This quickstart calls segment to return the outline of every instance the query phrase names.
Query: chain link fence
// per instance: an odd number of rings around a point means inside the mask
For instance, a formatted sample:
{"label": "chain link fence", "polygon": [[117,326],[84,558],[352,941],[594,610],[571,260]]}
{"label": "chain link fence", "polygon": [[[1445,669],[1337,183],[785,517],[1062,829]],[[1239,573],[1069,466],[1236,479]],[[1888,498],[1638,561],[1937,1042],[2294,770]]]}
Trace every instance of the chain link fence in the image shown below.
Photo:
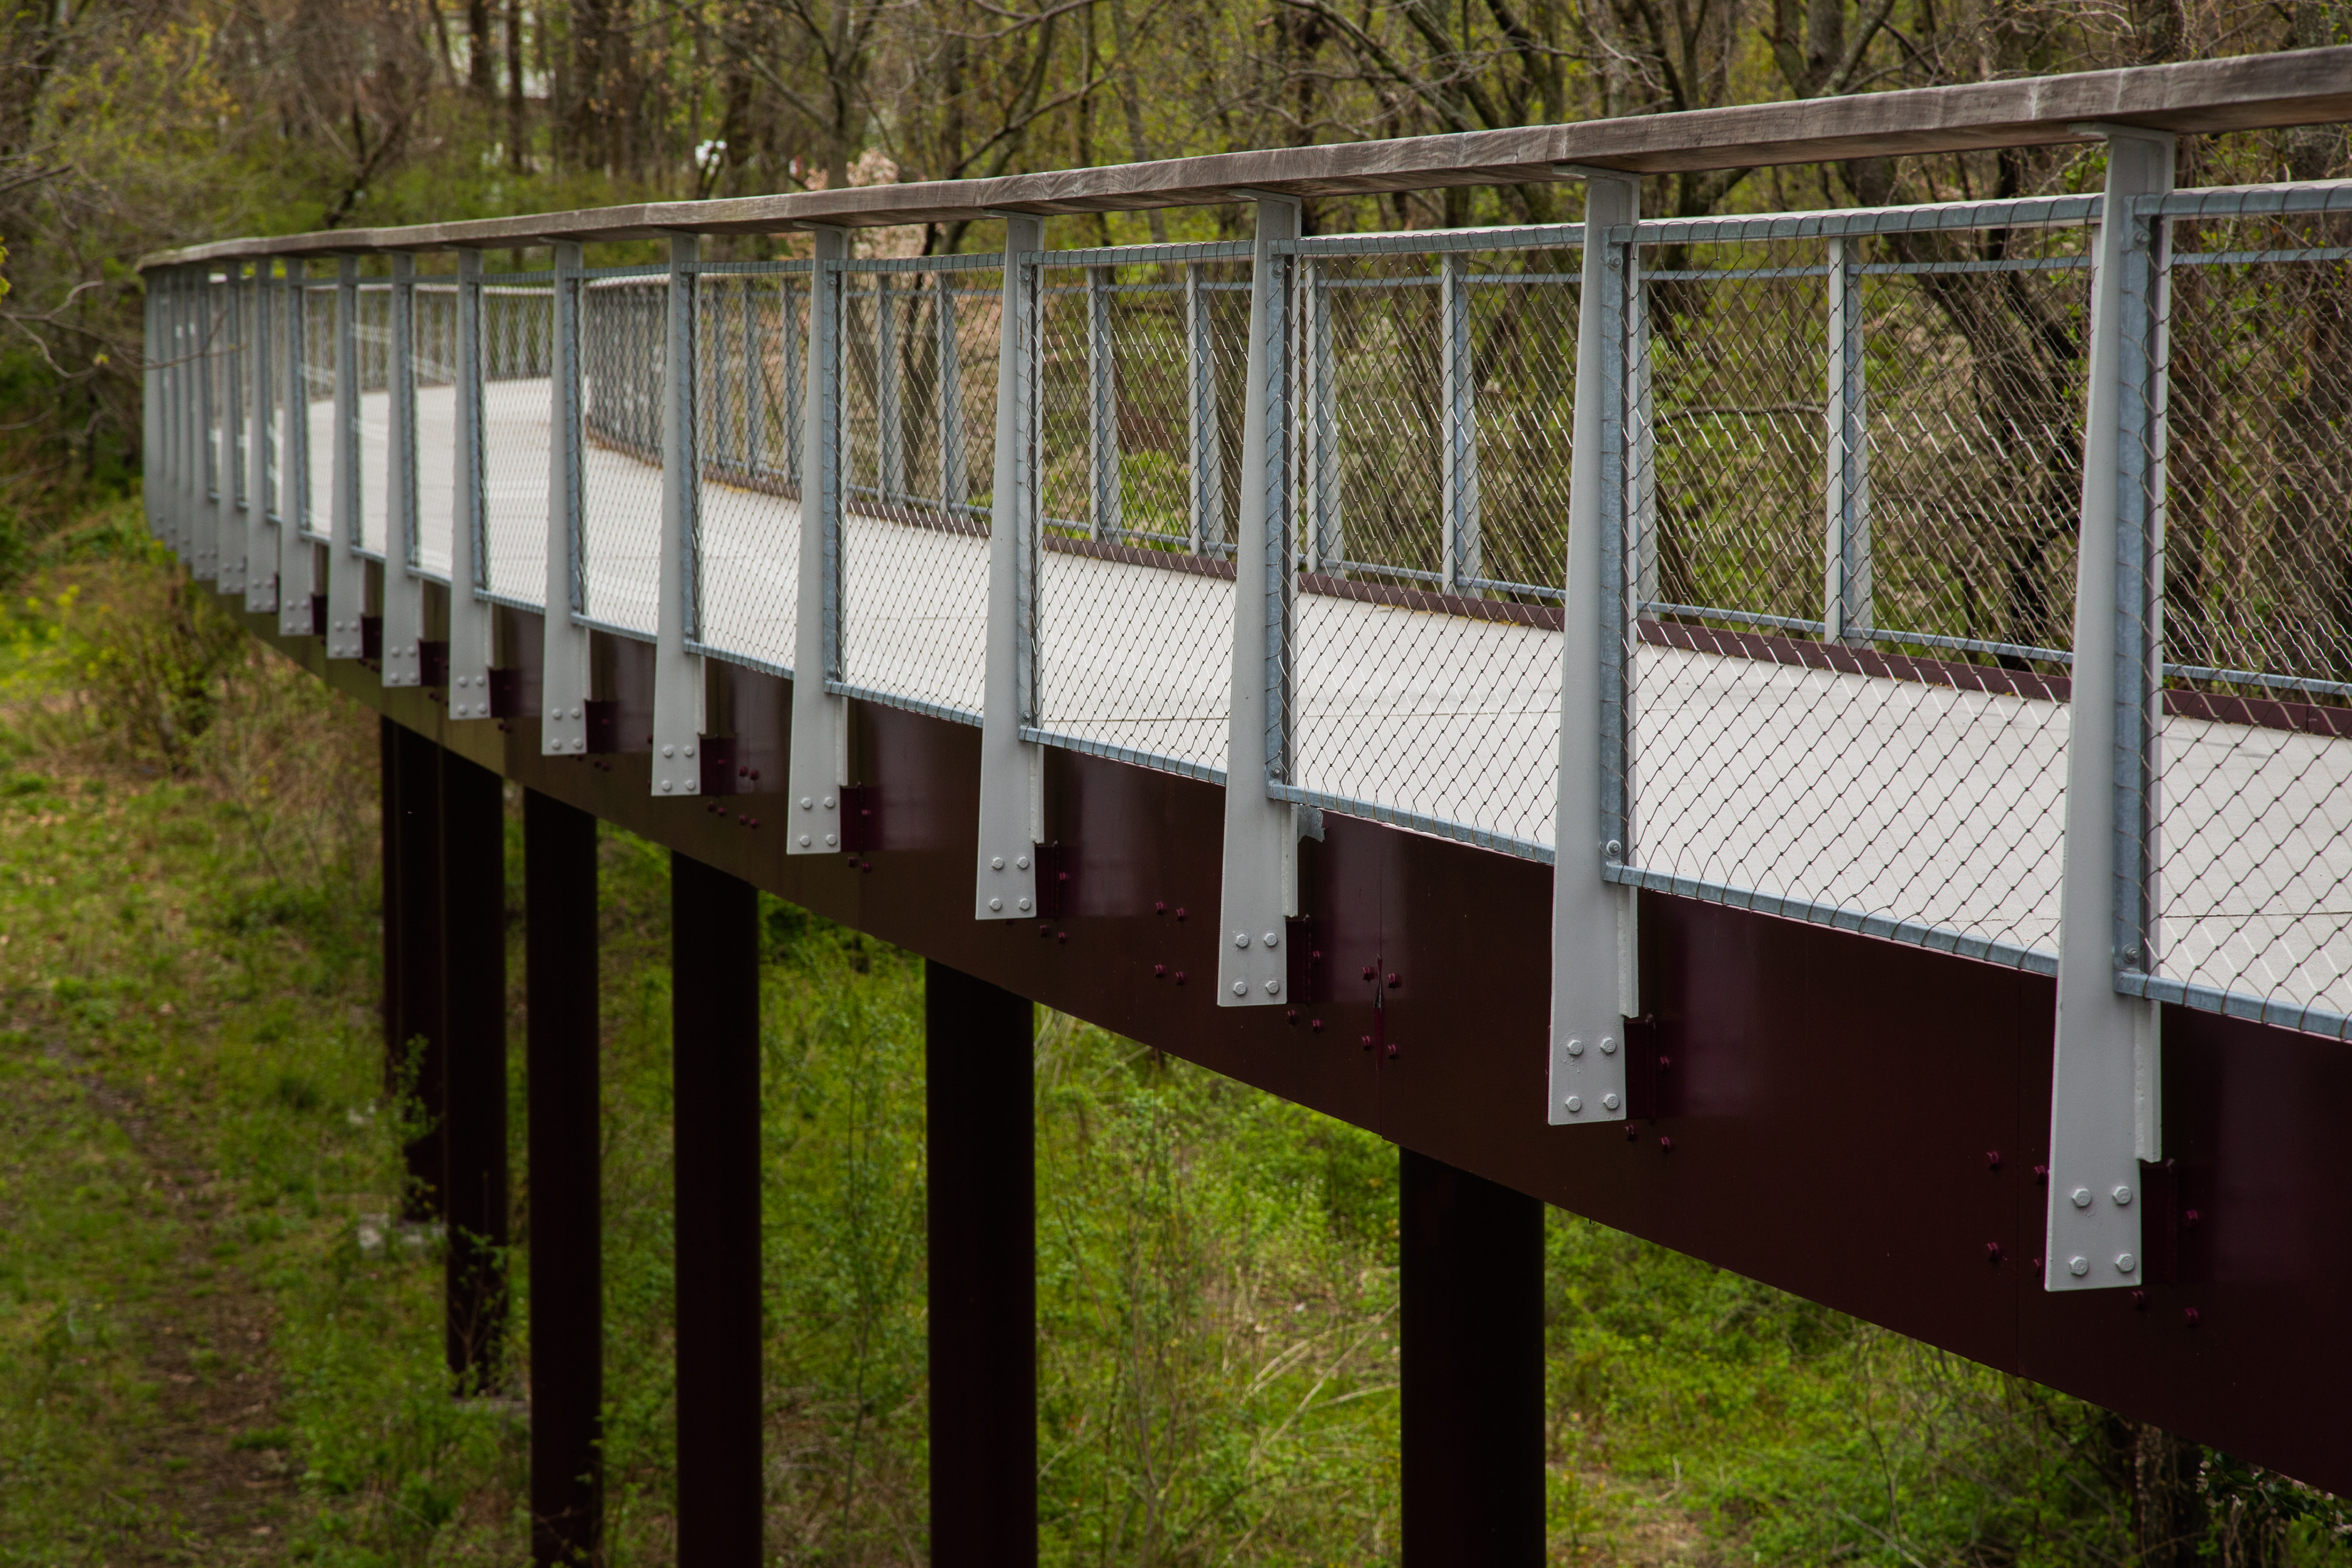
{"label": "chain link fence", "polygon": [[302,279],[299,292],[302,385],[306,405],[294,423],[304,448],[305,510],[298,523],[303,535],[323,542],[331,537],[333,515],[335,386],[341,346],[337,326],[336,283],[332,279]]}
{"label": "chain link fence", "polygon": [[481,589],[496,602],[539,610],[545,600],[554,433],[554,277],[550,272],[486,275],[479,284],[480,438],[474,445],[479,505]]}
{"label": "chain link fence", "polygon": [[362,281],[357,289],[352,343],[357,369],[359,534],[356,552],[372,560],[383,561],[390,547],[389,478],[392,464],[391,392],[394,338],[393,285],[385,281]]}
{"label": "chain link fence", "polygon": [[409,316],[413,395],[411,416],[415,523],[412,564],[432,580],[449,583],[455,549],[456,483],[460,447],[457,418],[457,376],[458,373],[458,289],[447,279],[419,279],[412,288]]}
{"label": "chain link fence", "polygon": [[836,462],[842,486],[839,548],[841,604],[838,692],[975,723],[983,704],[997,372],[1002,317],[1002,259],[989,256],[827,261],[820,285],[837,289],[840,411]]}
{"label": "chain link fence", "polygon": [[1231,709],[1234,512],[1243,474],[1242,435],[1249,297],[1248,246],[1213,244],[1042,253],[1028,270],[1035,345],[1031,395],[1036,532],[1032,711],[1024,715],[1024,737],[1205,778],[1224,776]]}
{"label": "chain link fence", "polygon": [[568,434],[568,454],[577,477],[580,512],[574,592],[578,616],[599,629],[646,641],[657,634],[662,521],[661,414],[665,370],[668,268],[587,268],[574,275],[580,307],[578,428]]}
{"label": "chain link fence", "polygon": [[789,676],[794,657],[803,491],[802,472],[810,263],[701,264],[697,274],[695,439],[699,490],[694,511],[696,578],[691,647],[758,668]]}

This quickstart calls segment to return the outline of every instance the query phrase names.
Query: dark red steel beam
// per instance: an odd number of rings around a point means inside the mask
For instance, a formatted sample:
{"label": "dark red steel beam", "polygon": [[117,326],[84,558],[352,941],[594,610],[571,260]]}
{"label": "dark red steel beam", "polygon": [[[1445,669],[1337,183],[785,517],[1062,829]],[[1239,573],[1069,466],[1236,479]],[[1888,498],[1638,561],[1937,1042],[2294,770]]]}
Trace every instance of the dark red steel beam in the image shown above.
{"label": "dark red steel beam", "polygon": [[503,784],[498,773],[446,750],[441,752],[441,865],[445,1089],[446,1341],[449,1368],[467,1392],[488,1392],[498,1380],[507,1301],[504,1258],[509,1240]]}
{"label": "dark red steel beam", "polygon": [[[2047,978],[1691,900],[1642,895],[1644,987],[1672,1066],[1658,1120],[1613,1129],[1548,1127],[1544,1109],[1551,872],[1545,867],[1333,814],[1305,870],[1317,939],[1336,974],[1332,1000],[1288,1024],[1280,1010],[1217,1008],[1209,992],[1223,793],[1168,774],[1049,750],[1046,787],[1053,836],[1076,847],[1073,912],[1048,927],[971,920],[977,810],[977,731],[895,710],[861,708],[859,773],[879,789],[884,847],[856,859],[785,859],[778,824],[785,683],[733,670],[738,731],[762,792],[718,804],[653,799],[642,754],[590,762],[541,758],[535,724],[452,726],[423,695],[379,689],[373,676],[300,640],[278,644],[333,684],[524,782],[836,920],[1005,988],[1367,1129],[1490,1181],[2337,1491],[2352,1490],[2352,1441],[2328,1413],[2352,1396],[2352,1351],[2338,1330],[2351,1306],[2352,1210],[2338,1130],[2352,1119],[2352,1053],[2314,1037],[2166,1008],[2167,1147],[2178,1163],[2178,1281],[2131,1293],[2044,1294],[2029,1268],[2041,1237],[2054,993]],[[1372,1023],[1365,962],[1400,973],[1381,1019],[1396,1056],[1360,1047]]]}

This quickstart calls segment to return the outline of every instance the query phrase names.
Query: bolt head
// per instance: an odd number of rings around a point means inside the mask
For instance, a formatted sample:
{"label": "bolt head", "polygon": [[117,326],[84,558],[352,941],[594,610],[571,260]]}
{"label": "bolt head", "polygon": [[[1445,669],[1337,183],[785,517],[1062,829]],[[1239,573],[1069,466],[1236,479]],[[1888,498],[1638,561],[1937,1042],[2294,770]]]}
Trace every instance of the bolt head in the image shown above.
{"label": "bolt head", "polygon": [[683,753],[686,758],[690,759],[695,756],[695,747],[689,744],[685,747]]}
{"label": "bolt head", "polygon": [[1280,980],[1270,980],[1265,982],[1264,988],[1268,995],[1277,995],[1280,991]]}
{"label": "bolt head", "polygon": [[1277,947],[1280,933],[1269,931],[1264,934],[1262,939],[1265,946],[1270,949]]}
{"label": "bolt head", "polygon": [[2088,1272],[2089,1265],[2087,1258],[2080,1256],[2070,1258],[2067,1267],[2071,1275],[2078,1278],[2084,1276]]}
{"label": "bolt head", "polygon": [[814,803],[812,797],[803,796],[799,802],[799,807],[804,811],[811,811],[814,807]]}
{"label": "bolt head", "polygon": [[2117,1255],[2115,1260],[2115,1266],[2119,1273],[2129,1274],[2135,1270],[2137,1263],[2135,1256],[2128,1251]]}
{"label": "bolt head", "polygon": [[989,901],[989,908],[992,912],[1001,911],[1003,908],[1003,900],[999,898],[992,898]]}
{"label": "bolt head", "polygon": [[1250,945],[1247,933],[1244,931],[1234,931],[1234,944],[1237,950],[1245,949]]}
{"label": "bolt head", "polygon": [[798,842],[801,847],[807,847],[812,845],[812,838],[810,835],[804,833],[798,836]]}
{"label": "bolt head", "polygon": [[1584,1047],[1580,1038],[1572,1037],[1566,1043],[1565,1051],[1570,1058],[1580,1058],[1584,1051]]}
{"label": "bolt head", "polygon": [[835,797],[828,795],[824,798],[823,804],[824,808],[829,811],[836,808]]}
{"label": "bolt head", "polygon": [[664,778],[660,783],[660,788],[667,794],[672,790],[672,781]]}
{"label": "bolt head", "polygon": [[1015,866],[1018,870],[1026,870],[1030,868],[1031,863],[1030,858],[1026,854],[1016,857]]}
{"label": "bolt head", "polygon": [[992,858],[991,864],[992,869],[1000,872],[1004,868],[1005,861],[1002,856]]}
{"label": "bolt head", "polygon": [[2092,1201],[2092,1194],[2087,1187],[2077,1187],[2070,1195],[2071,1203],[2079,1209],[2088,1207]]}
{"label": "bolt head", "polygon": [[1167,973],[1166,965],[1156,963],[1153,966],[1153,973],[1155,978],[1164,977]]}
{"label": "bolt head", "polygon": [[1614,863],[1622,860],[1622,849],[1621,842],[1615,839],[1611,839],[1603,847],[1604,859]]}
{"label": "bolt head", "polygon": [[824,840],[828,847],[835,847],[837,843],[837,835],[829,831],[824,837]]}
{"label": "bolt head", "polygon": [[1024,896],[1018,901],[1018,909],[1025,913],[1031,907],[1031,900]]}
{"label": "bolt head", "polygon": [[1612,1092],[1604,1094],[1602,1103],[1605,1109],[1612,1112],[1619,1109],[1620,1103],[1620,1097]]}
{"label": "bolt head", "polygon": [[2128,1205],[2132,1200],[2132,1189],[2126,1184],[2119,1184],[2113,1190],[2112,1196],[2118,1206]]}
{"label": "bolt head", "polygon": [[666,744],[662,749],[662,755],[666,758],[673,757],[675,753],[675,746]]}
{"label": "bolt head", "polygon": [[1580,1113],[1582,1107],[1582,1101],[1580,1096],[1570,1095],[1565,1100],[1565,1109],[1571,1114]]}
{"label": "bolt head", "polygon": [[1613,1037],[1603,1036],[1600,1041],[1600,1049],[1604,1056],[1613,1055],[1617,1048],[1617,1042]]}
{"label": "bolt head", "polygon": [[1246,982],[1240,980],[1235,980],[1232,986],[1233,994],[1238,997],[1245,995],[1247,991]]}
{"label": "bolt head", "polygon": [[1388,988],[1397,988],[1401,983],[1401,977],[1397,972],[1389,972],[1386,976],[1385,982]]}

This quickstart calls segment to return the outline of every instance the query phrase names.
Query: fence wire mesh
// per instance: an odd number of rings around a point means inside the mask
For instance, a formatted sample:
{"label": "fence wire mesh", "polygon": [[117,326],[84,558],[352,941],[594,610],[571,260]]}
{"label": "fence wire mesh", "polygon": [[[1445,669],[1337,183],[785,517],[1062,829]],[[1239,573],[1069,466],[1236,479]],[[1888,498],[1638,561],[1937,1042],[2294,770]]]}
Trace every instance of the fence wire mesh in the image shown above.
{"label": "fence wire mesh", "polygon": [[1033,736],[1197,776],[1221,776],[1226,764],[1232,674],[1234,511],[1242,478],[1242,431],[1249,296],[1248,264],[1223,246],[1054,255],[1037,270],[1034,440],[1040,510]]}
{"label": "fence wire mesh", "polygon": [[[1945,648],[2014,626],[2020,602],[2032,602],[2037,636],[2057,640],[2073,616],[2071,551],[2058,548],[2078,507],[2084,279],[2080,270],[1959,269],[1959,262],[1999,261],[2010,239],[2002,230],[1948,231],[1936,258],[1908,259],[1885,237],[1696,243],[1664,224],[1645,226],[1625,265],[1638,279],[1625,295],[1623,568],[1636,610],[1625,639],[1624,850],[1630,879],[2048,970],[2056,950],[2067,713],[2063,689],[2011,655],[2003,665],[1875,651],[1876,641]],[[2001,564],[2032,563],[1989,583]]]}
{"label": "fence wire mesh", "polygon": [[221,544],[216,525],[227,481],[227,456],[224,442],[227,393],[228,348],[227,294],[226,282],[206,269],[198,295],[199,409],[202,477],[200,496],[206,511],[205,524],[195,531],[199,546],[191,568],[198,576],[210,577],[217,571]]}
{"label": "fence wire mesh", "polygon": [[387,282],[362,282],[357,293],[353,345],[358,367],[359,416],[358,438],[360,516],[359,552],[377,560],[385,559],[390,541],[389,481],[392,470],[390,385],[393,353],[393,286]]}
{"label": "fence wire mesh", "polygon": [[580,291],[581,427],[575,446],[581,511],[577,596],[580,615],[601,627],[637,637],[651,638],[657,633],[662,513],[661,427],[667,294],[667,269],[647,268],[587,280]]}
{"label": "fence wire mesh", "polygon": [[802,504],[801,468],[809,272],[807,263],[777,263],[758,270],[704,271],[698,279],[696,437],[699,485],[695,518],[695,643],[709,653],[780,673],[789,673],[794,658]]}
{"label": "fence wire mesh", "polygon": [[1298,567],[1289,669],[1293,706],[1286,785],[1294,797],[1530,856],[1549,853],[1556,801],[1559,703],[1559,606],[1563,590],[1580,265],[1573,231],[1551,232],[1534,244],[1410,248],[1410,237],[1393,237],[1375,249],[1305,245],[1291,293],[1296,520],[1290,541]]}
{"label": "fence wire mesh", "polygon": [[481,500],[482,589],[498,600],[527,607],[542,607],[546,593],[551,459],[555,437],[553,366],[554,284],[551,277],[512,275],[480,286],[480,440],[475,445],[478,490]]}
{"label": "fence wire mesh", "polygon": [[456,378],[458,373],[457,286],[445,279],[418,281],[412,290],[410,322],[414,395],[412,416],[415,532],[412,564],[429,577],[447,584],[453,562],[458,443]]}
{"label": "fence wire mesh", "polygon": [[298,433],[304,445],[306,485],[305,513],[299,522],[304,535],[325,542],[331,535],[333,512],[334,459],[334,399],[340,346],[336,322],[336,284],[331,279],[306,281],[299,292],[302,320],[302,380],[306,406],[300,412]]}
{"label": "fence wire mesh", "polygon": [[929,265],[885,261],[828,263],[839,294],[842,472],[840,686],[872,699],[976,721],[983,702],[996,385],[1002,305],[1002,265],[963,266],[943,258]]}
{"label": "fence wire mesh", "polygon": [[2163,475],[2161,616],[2167,677],[2158,727],[2155,973],[2200,1001],[2345,1036],[2352,1027],[2352,186],[2297,192],[2304,212],[2263,212],[2285,193],[2203,192],[2173,200],[2168,288],[2158,290],[2166,409],[2150,453]]}

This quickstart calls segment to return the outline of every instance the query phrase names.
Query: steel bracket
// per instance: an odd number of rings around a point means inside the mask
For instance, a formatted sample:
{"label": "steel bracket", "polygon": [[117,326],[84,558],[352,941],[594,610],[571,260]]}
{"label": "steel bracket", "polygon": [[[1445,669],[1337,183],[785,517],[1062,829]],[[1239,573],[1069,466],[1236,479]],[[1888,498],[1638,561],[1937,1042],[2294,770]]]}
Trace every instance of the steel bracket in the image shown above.
{"label": "steel bracket", "polygon": [[315,636],[320,634],[314,546],[305,532],[310,490],[310,399],[303,367],[306,353],[305,261],[291,256],[285,260],[286,326],[284,398],[285,449],[280,461],[278,608],[280,636]]}
{"label": "steel bracket", "polygon": [[423,684],[422,653],[424,584],[418,571],[416,411],[414,347],[415,265],[413,255],[401,251],[391,256],[391,272],[387,461],[383,482],[386,503],[387,533],[382,592],[381,675],[385,687],[417,687]]}
{"label": "steel bracket", "polygon": [[551,465],[543,626],[541,726],[542,755],[580,755],[608,748],[590,745],[590,630],[579,624],[581,529],[580,464],[581,428],[580,356],[582,245],[566,242],[554,247]]}
{"label": "steel bracket", "polygon": [[696,403],[698,237],[678,232],[671,235],[665,318],[665,351],[661,420],[662,515],[650,791],[656,796],[699,795],[702,769],[696,759],[705,722],[703,660],[686,649],[698,630],[698,570],[696,552],[699,461]]}
{"label": "steel bracket", "polygon": [[1036,594],[1039,554],[1036,480],[1036,269],[1032,258],[1043,247],[1043,219],[1027,215],[1007,214],[989,553],[989,581],[974,912],[978,920],[1019,920],[1040,914],[1039,843],[1044,839],[1042,747],[1020,739],[1022,726],[1034,721]]}
{"label": "steel bracket", "polygon": [[446,671],[450,715],[457,721],[478,721],[494,718],[490,677],[492,607],[481,595],[487,584],[487,510],[482,487],[483,442],[481,251],[467,249],[458,251],[454,414],[454,485]]}
{"label": "steel bracket", "polygon": [[358,659],[364,657],[362,624],[365,596],[365,562],[358,553],[363,529],[360,439],[360,397],[357,344],[358,261],[356,256],[339,257],[334,313],[335,361],[331,468],[331,516],[328,559],[326,656],[331,659]]}
{"label": "steel bracket", "polygon": [[840,789],[849,782],[847,700],[827,689],[839,677],[841,527],[848,476],[843,471],[842,279],[837,264],[847,258],[847,231],[836,227],[811,226],[814,251],[809,313],[796,632],[788,762],[787,854],[829,854],[841,848]]}

